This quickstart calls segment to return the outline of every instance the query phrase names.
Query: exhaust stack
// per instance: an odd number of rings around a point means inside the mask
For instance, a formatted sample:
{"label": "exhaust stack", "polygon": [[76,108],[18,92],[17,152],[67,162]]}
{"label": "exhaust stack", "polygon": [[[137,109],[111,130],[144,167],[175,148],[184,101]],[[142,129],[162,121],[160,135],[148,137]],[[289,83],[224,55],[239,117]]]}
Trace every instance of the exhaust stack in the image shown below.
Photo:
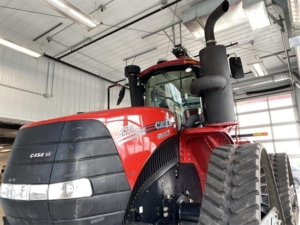
{"label": "exhaust stack", "polygon": [[205,32],[206,46],[211,46],[216,44],[214,33],[214,27],[217,21],[228,11],[229,7],[229,2],[227,1],[225,1],[221,4],[211,13],[206,22],[205,28]]}
{"label": "exhaust stack", "polygon": [[205,31],[206,47],[199,52],[202,72],[203,76],[193,81],[190,87],[190,90],[192,94],[202,97],[204,110],[203,108],[207,124],[223,123],[235,121],[234,110],[234,101],[230,79],[230,75],[227,58],[226,47],[222,45],[216,45],[216,42],[214,34],[214,27],[218,19],[228,11],[229,7],[229,1],[225,1],[217,7],[211,14],[206,22]]}

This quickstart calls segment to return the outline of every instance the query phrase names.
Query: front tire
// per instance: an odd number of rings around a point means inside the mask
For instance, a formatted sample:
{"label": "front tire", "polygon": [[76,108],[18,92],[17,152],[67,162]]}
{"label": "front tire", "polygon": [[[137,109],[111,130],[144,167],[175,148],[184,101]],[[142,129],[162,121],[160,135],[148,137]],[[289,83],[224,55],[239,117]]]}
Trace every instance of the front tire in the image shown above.
{"label": "front tire", "polygon": [[213,151],[209,162],[206,180],[206,185],[201,205],[201,211],[199,221],[199,225],[229,225],[260,224],[264,216],[275,206],[278,211],[279,219],[283,221],[283,214],[269,158],[265,149],[259,144],[248,144],[240,146],[235,145],[227,146],[219,146]]}

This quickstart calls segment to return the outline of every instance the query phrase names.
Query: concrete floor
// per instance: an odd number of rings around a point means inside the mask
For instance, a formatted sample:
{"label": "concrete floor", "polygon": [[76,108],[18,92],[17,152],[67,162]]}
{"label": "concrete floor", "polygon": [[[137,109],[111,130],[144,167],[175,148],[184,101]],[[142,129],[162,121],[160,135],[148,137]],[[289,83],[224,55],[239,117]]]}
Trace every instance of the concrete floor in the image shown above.
{"label": "concrete floor", "polygon": [[0,225],[3,225],[3,220],[2,219],[4,215],[4,214],[1,204],[0,205]]}
{"label": "concrete floor", "polygon": [[[0,216],[1,220],[0,221],[0,225],[3,225],[2,216],[3,218],[4,214],[1,204],[0,205]],[[300,204],[300,193],[298,196],[299,202]],[[299,220],[298,224],[300,224],[300,218],[299,216]]]}

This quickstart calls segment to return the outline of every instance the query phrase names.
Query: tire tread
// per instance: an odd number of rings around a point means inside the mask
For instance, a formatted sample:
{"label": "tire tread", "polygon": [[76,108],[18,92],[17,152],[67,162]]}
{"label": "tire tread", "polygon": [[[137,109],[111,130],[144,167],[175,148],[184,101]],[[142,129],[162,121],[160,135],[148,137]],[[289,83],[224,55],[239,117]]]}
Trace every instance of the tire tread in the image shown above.
{"label": "tire tread", "polygon": [[212,153],[208,167],[207,180],[207,184],[205,188],[200,217],[199,224],[204,225],[212,225],[216,224],[221,225],[225,225],[260,224],[260,179],[259,175],[260,165],[260,144],[246,144],[248,145],[238,146],[234,145],[217,147]]}

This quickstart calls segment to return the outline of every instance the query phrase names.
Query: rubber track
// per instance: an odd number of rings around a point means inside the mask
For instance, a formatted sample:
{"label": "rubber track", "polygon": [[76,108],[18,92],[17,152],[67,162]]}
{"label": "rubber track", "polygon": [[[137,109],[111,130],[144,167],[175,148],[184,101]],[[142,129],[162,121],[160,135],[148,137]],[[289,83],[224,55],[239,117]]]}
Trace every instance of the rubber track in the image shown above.
{"label": "rubber track", "polygon": [[261,211],[260,208],[260,152],[261,146],[258,144],[249,144],[245,145],[239,146],[234,145],[217,147],[213,152],[210,159],[206,181],[206,185],[202,202],[199,224],[204,225],[241,225],[245,224],[253,225],[260,224]]}
{"label": "rubber track", "polygon": [[299,210],[297,196],[296,194],[295,199],[294,208],[292,204],[291,193],[289,186],[294,185],[293,181],[290,180],[288,166],[289,166],[288,157],[285,153],[278,153],[276,154],[269,154],[277,186],[281,202],[284,213],[286,224],[290,225],[294,225],[298,224],[298,211]]}

